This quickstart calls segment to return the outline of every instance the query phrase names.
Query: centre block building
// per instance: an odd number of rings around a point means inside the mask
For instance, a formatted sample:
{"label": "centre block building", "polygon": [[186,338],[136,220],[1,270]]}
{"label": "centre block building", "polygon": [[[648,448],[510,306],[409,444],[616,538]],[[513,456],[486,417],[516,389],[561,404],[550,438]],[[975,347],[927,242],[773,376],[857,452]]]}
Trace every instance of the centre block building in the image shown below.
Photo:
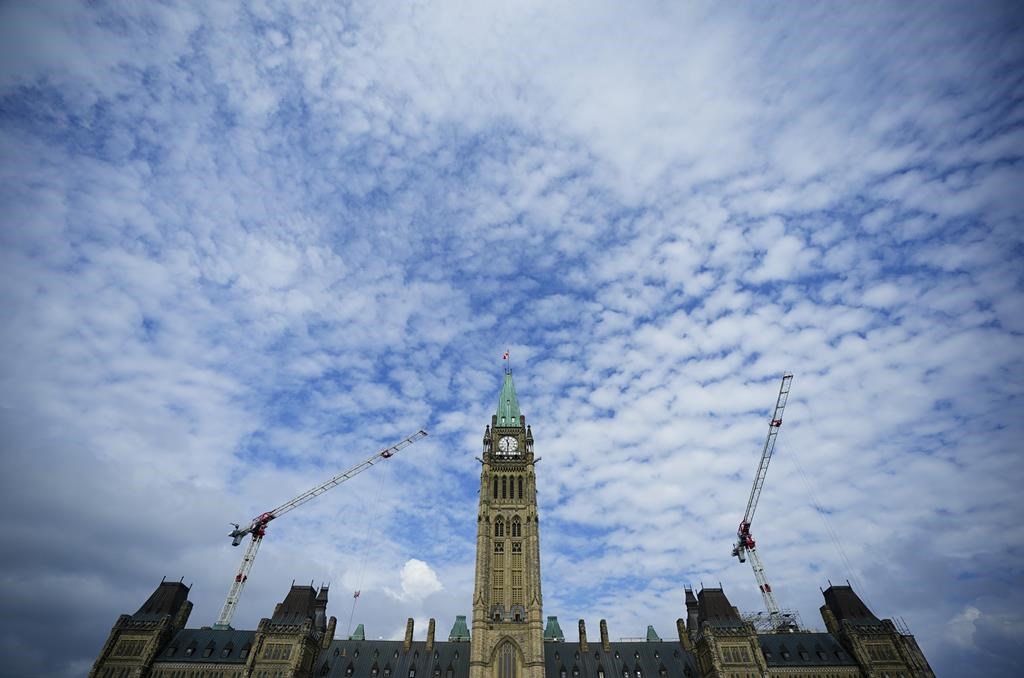
{"label": "centre block building", "polygon": [[496,411],[484,431],[471,620],[457,616],[446,639],[436,639],[435,621],[431,618],[424,641],[413,641],[413,619],[408,620],[404,640],[367,640],[361,624],[349,638],[335,639],[336,618],[327,616],[328,589],[293,585],[271,616],[261,620],[255,630],[187,628],[191,606],[185,584],[161,582],[136,613],[118,618],[90,673],[90,678],[573,678],[759,678],[767,676],[906,678],[935,676],[914,638],[888,619],[878,619],[849,586],[829,586],[820,610],[826,631],[788,629],[763,634],[742,618],[721,588],[682,589],[683,600],[674,633],[664,639],[649,625],[645,641],[611,641],[605,620],[600,620],[598,637],[591,642],[583,620],[578,621],[578,641],[566,641],[557,616],[544,617],[540,565],[540,542],[533,432],[521,412],[510,371],[505,373]]}

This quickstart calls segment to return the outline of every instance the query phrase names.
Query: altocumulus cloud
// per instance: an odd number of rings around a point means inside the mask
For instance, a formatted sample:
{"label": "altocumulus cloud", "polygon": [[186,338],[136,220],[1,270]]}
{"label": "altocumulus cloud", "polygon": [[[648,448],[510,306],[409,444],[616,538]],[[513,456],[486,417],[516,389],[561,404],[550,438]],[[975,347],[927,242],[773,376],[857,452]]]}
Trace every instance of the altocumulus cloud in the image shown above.
{"label": "altocumulus cloud", "polygon": [[477,448],[499,387],[498,357],[510,348],[523,407],[538,440],[545,611],[569,619],[607,617],[614,635],[640,635],[648,623],[666,634],[680,614],[682,584],[721,581],[741,609],[761,604],[751,573],[728,557],[781,371],[797,373],[784,427],[755,530],[778,597],[814,624],[821,585],[851,577],[880,616],[902,615],[940,674],[1012,675],[1007,651],[1024,640],[1020,512],[1024,307],[1022,278],[1023,14],[1015,3],[792,4],[780,7],[547,2],[442,4],[265,2],[239,7],[214,3],[7,2],[0,9],[0,423],[4,465],[0,498],[0,647],[9,676],[82,676],[118,614],[135,610],[162,575],[192,583],[193,626],[214,621],[240,554],[224,538],[228,522],[246,520],[422,426],[433,434],[404,454],[272,525],[235,620],[250,629],[282,598],[291,579],[332,582],[332,614],[364,623],[371,637],[400,632],[406,617],[436,617],[441,628],[469,610],[473,571]]}

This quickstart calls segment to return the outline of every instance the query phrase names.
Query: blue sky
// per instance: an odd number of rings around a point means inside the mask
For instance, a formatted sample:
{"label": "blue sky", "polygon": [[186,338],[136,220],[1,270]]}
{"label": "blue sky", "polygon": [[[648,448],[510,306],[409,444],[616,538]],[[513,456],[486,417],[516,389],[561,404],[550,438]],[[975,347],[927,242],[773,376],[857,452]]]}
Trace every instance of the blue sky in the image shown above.
{"label": "blue sky", "polygon": [[351,590],[363,590],[355,616],[372,636],[396,637],[408,616],[446,628],[470,607],[479,444],[500,389],[500,355],[511,349],[521,404],[537,438],[545,607],[571,633],[576,619],[608,619],[612,636],[642,636],[650,623],[667,638],[682,608],[682,585],[720,582],[741,610],[761,605],[751,571],[728,556],[783,370],[795,372],[789,409],[753,531],[780,602],[819,628],[820,587],[851,578],[877,615],[903,617],[941,675],[1010,675],[1008,653],[1024,639],[1020,513],[1024,306],[1021,228],[1024,138],[1024,16],[1014,3],[687,4],[669,3],[205,3],[9,2],[0,7],[0,405],[3,461],[0,646],[9,676],[84,674],[118,614],[134,611],[162,576],[192,582],[193,627],[214,621],[240,556],[225,531],[422,426],[432,435],[398,458],[273,524],[235,619],[251,629],[296,581],[330,581],[340,634],[348,624]]}

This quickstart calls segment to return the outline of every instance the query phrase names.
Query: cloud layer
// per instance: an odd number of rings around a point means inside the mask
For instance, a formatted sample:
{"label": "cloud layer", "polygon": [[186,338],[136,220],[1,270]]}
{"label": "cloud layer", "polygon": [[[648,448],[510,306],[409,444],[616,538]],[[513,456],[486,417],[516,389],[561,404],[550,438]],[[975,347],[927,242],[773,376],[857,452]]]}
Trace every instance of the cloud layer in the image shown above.
{"label": "cloud layer", "polygon": [[[0,431],[3,453],[0,643],[11,675],[82,675],[118,614],[134,611],[163,575],[192,582],[193,626],[215,619],[240,554],[225,537],[229,522],[246,520],[422,426],[430,438],[273,525],[239,609],[235,625],[253,628],[296,580],[332,581],[332,615],[365,623],[371,636],[400,634],[406,617],[437,617],[440,633],[471,605],[478,442],[500,388],[499,356],[510,348],[521,402],[538,440],[545,612],[566,620],[608,618],[613,636],[638,636],[652,623],[664,637],[682,612],[682,585],[721,582],[741,609],[761,605],[751,571],[728,557],[783,370],[796,373],[789,409],[754,528],[777,597],[817,626],[818,586],[851,578],[877,614],[905,618],[940,674],[1012,675],[1004,649],[1022,641],[1020,451],[1024,381],[1021,197],[1024,102],[1022,14],[1013,3],[752,7],[539,3],[254,3],[248,6],[24,2],[0,7],[0,305]],[[51,646],[57,618],[67,642]]]}

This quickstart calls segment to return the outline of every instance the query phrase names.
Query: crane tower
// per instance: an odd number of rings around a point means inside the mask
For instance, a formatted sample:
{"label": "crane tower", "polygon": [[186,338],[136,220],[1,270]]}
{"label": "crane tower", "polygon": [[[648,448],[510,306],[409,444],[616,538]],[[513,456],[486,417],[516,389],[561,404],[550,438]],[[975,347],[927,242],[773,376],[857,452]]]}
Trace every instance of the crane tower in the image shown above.
{"label": "crane tower", "polygon": [[738,558],[740,562],[744,562],[749,558],[770,619],[779,624],[783,624],[782,613],[765,574],[763,565],[756,549],[756,543],[750,530],[752,522],[775,446],[788,396],[793,375],[785,372],[781,382],[778,398],[769,425],[768,433],[744,515],[737,532],[737,541],[732,551],[732,555]]}

